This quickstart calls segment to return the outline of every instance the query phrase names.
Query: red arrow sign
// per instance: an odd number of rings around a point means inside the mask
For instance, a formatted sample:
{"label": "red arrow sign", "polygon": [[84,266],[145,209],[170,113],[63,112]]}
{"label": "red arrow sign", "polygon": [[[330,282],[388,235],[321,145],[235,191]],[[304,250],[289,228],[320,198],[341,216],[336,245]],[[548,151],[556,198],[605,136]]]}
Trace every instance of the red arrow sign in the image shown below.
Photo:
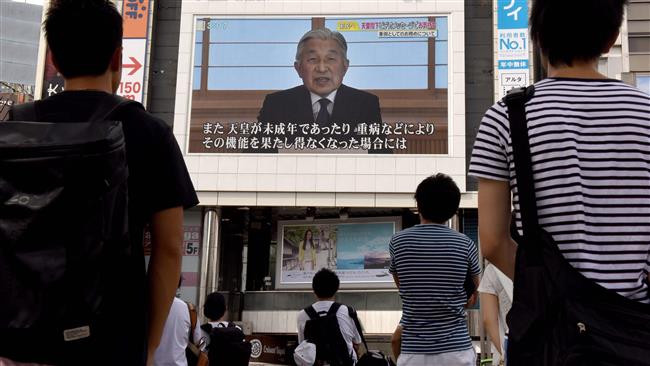
{"label": "red arrow sign", "polygon": [[130,64],[123,64],[123,68],[132,68],[128,75],[132,75],[138,71],[142,66],[142,64],[135,58],[131,56],[129,56],[129,59],[134,63]]}

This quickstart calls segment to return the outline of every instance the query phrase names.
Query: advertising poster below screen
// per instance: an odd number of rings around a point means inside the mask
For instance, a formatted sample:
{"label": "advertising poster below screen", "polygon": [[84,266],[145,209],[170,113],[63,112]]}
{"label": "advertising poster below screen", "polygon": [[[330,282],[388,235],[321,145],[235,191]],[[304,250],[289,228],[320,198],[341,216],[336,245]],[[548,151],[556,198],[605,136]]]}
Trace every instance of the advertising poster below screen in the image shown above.
{"label": "advertising poster below screen", "polygon": [[279,258],[279,287],[308,288],[315,273],[322,268],[327,268],[336,272],[340,279],[342,285],[360,285],[375,284],[381,287],[392,287],[393,279],[389,272],[390,258],[388,247],[392,235],[400,229],[400,219],[392,217],[377,219],[353,219],[345,222],[336,220],[296,221],[284,221],[279,223],[279,233],[281,237],[281,252]]}
{"label": "advertising poster below screen", "polygon": [[[380,17],[244,18],[196,17],[193,50],[192,98],[190,116],[189,153],[229,153],[444,154],[448,154],[448,116],[449,56],[448,17],[431,15],[414,17]],[[297,45],[306,32],[322,28],[341,33],[348,48],[345,56],[338,42],[327,40],[327,53],[320,54],[313,50],[318,46],[307,41],[298,53]],[[327,116],[319,116],[319,98],[329,98]]]}

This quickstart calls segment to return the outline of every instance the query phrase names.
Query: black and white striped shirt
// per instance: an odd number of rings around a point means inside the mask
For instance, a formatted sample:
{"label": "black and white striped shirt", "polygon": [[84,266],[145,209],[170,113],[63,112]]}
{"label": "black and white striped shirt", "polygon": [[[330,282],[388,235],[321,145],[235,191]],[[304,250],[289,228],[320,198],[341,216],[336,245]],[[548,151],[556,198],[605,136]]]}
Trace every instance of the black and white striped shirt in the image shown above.
{"label": "black and white striped shirt", "polygon": [[436,354],[466,350],[472,348],[471,340],[469,336],[464,307],[468,300],[463,285],[467,274],[477,275],[481,272],[478,263],[478,250],[476,244],[466,236],[444,225],[432,224],[421,224],[394,234],[389,245],[391,259],[390,272],[397,275],[400,284],[399,290],[403,305],[401,353]]}
{"label": "black and white striped shirt", "polygon": [[[554,78],[535,83],[535,96],[525,105],[540,225],[552,235],[566,259],[585,276],[603,286],[629,298],[648,303],[650,299],[647,278],[650,267],[650,96],[617,80],[597,80]],[[487,111],[481,123],[472,154],[469,174],[477,177],[510,182],[518,229],[521,225],[510,132],[506,105],[499,101]]]}

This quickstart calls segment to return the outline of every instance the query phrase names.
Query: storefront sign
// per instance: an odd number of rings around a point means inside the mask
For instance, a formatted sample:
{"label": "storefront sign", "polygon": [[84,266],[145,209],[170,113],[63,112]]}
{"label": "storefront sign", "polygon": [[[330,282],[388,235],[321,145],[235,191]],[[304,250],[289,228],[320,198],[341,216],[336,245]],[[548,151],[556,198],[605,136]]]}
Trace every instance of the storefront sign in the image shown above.
{"label": "storefront sign", "polygon": [[252,335],[246,336],[246,340],[251,343],[251,357],[250,361],[253,362],[281,365],[293,365],[292,355],[297,343],[297,337],[294,335]]}
{"label": "storefront sign", "polygon": [[499,99],[506,95],[507,91],[513,88],[525,86],[529,84],[530,73],[529,72],[529,54],[530,50],[529,46],[528,17],[528,4],[526,0],[497,0],[497,56],[498,90]]}
{"label": "storefront sign", "polygon": [[146,62],[146,57],[150,0],[124,0],[122,14],[124,19],[123,24],[124,29],[123,36],[123,60],[121,81],[116,94],[143,103],[144,81],[144,73]]}

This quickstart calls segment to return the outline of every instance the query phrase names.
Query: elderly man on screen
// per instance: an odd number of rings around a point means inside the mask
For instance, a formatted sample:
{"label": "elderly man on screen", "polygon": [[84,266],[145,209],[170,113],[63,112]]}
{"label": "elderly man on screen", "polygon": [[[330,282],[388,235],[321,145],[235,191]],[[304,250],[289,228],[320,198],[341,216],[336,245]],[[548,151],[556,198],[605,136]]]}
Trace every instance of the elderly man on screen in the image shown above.
{"label": "elderly man on screen", "polygon": [[317,28],[309,31],[303,35],[298,44],[294,66],[298,74],[303,81],[303,85],[298,86],[266,95],[257,120],[263,123],[276,123],[317,124],[321,126],[330,126],[334,123],[341,124],[345,123],[350,124],[350,136],[360,139],[353,131],[359,123],[382,123],[378,97],[370,93],[346,86],[342,83],[349,66],[347,55],[347,42],[341,33],[325,28]]}

